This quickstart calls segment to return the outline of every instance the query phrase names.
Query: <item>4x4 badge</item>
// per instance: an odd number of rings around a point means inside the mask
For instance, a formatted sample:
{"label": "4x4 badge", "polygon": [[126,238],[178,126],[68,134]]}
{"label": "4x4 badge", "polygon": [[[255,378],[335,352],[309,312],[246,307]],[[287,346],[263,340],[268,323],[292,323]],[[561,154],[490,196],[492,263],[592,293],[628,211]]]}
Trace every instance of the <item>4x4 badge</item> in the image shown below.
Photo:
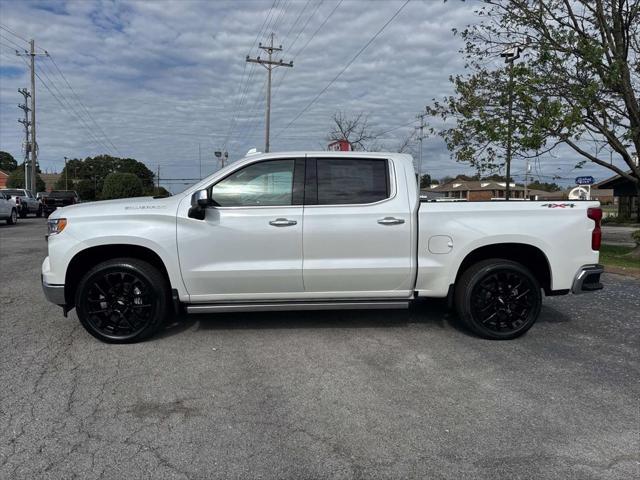
{"label": "4x4 badge", "polygon": [[541,205],[542,207],[553,208],[572,208],[576,207],[574,203],[546,203]]}

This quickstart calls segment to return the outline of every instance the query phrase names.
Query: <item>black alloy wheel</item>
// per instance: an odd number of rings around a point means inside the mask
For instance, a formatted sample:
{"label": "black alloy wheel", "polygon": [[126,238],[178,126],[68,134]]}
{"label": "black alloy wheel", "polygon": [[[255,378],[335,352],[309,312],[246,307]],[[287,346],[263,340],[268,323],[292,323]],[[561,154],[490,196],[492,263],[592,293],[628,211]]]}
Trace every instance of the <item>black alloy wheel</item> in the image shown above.
{"label": "black alloy wheel", "polygon": [[140,260],[123,258],[106,261],[93,268],[82,278],[76,293],[76,308],[79,319],[88,332],[100,340],[111,343],[129,343],[139,341],[151,336],[160,328],[168,310],[168,300],[166,280],[154,266]]}
{"label": "black alloy wheel", "polygon": [[528,269],[519,263],[498,259],[482,261],[471,267],[462,275],[456,288],[455,303],[461,320],[474,332],[483,338],[496,339],[512,339],[524,334],[535,322],[540,312],[542,297],[540,285]]}

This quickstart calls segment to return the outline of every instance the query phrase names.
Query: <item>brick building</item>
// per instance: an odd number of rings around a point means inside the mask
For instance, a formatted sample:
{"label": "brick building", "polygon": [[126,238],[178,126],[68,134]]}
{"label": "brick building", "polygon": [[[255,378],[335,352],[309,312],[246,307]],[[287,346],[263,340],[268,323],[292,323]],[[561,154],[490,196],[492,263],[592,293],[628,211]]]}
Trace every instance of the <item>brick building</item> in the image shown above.
{"label": "brick building", "polygon": [[[435,185],[425,190],[442,193],[444,198],[465,200],[470,201],[486,201],[505,198],[506,186],[506,182],[502,182],[489,180],[482,180],[478,181],[474,180],[469,181],[460,179],[455,179],[442,185]],[[511,198],[516,199],[524,199],[524,187],[515,184],[510,182]],[[540,195],[549,193],[544,191],[528,189],[527,198],[531,200],[537,199]]]}

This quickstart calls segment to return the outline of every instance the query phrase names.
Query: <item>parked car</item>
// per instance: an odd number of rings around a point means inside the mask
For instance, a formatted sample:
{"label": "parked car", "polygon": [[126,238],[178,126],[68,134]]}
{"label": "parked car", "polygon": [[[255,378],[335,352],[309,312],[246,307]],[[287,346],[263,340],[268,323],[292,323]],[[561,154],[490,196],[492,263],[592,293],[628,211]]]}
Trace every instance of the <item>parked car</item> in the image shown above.
{"label": "parked car", "polygon": [[42,204],[28,189],[2,189],[1,192],[12,197],[15,202],[20,218],[25,218],[29,213],[35,214],[36,217],[41,217],[43,212]]}
{"label": "parked car", "polygon": [[0,220],[5,220],[8,225],[12,225],[17,223],[18,215],[16,204],[11,196],[0,191]]}
{"label": "parked car", "polygon": [[48,216],[58,208],[76,204],[80,201],[78,194],[74,191],[62,190],[52,190],[44,200],[44,207],[45,215]]}
{"label": "parked car", "polygon": [[447,298],[464,324],[479,336],[491,339],[512,339],[525,333],[538,318],[543,295],[591,292],[602,288],[599,260],[601,209],[596,201],[421,203],[411,156],[401,153],[325,152],[253,154],[213,174],[182,193],[166,198],[133,198],[74,205],[53,213],[48,222],[48,255],[41,266],[45,296],[66,311],[74,307],[81,322],[91,335],[108,342],[131,342],[147,338],[158,330],[172,309],[198,313],[274,310],[407,308],[412,300],[423,297]]}
{"label": "parked car", "polygon": [[45,198],[49,196],[49,192],[43,191],[44,192],[39,192],[36,194],[36,198],[42,202],[43,202],[44,198]]}

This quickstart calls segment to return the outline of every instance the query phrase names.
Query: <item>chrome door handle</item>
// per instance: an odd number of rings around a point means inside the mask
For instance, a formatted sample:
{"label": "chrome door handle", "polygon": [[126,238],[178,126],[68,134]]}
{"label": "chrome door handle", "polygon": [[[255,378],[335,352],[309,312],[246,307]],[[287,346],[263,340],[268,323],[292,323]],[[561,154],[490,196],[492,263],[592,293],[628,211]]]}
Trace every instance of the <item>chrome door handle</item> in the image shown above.
{"label": "chrome door handle", "polygon": [[404,219],[391,217],[387,217],[380,219],[377,221],[379,224],[386,225],[393,225],[402,224],[406,221]]}
{"label": "chrome door handle", "polygon": [[277,218],[277,219],[270,221],[269,224],[273,226],[279,227],[288,226],[292,226],[297,224],[297,221],[284,218]]}

